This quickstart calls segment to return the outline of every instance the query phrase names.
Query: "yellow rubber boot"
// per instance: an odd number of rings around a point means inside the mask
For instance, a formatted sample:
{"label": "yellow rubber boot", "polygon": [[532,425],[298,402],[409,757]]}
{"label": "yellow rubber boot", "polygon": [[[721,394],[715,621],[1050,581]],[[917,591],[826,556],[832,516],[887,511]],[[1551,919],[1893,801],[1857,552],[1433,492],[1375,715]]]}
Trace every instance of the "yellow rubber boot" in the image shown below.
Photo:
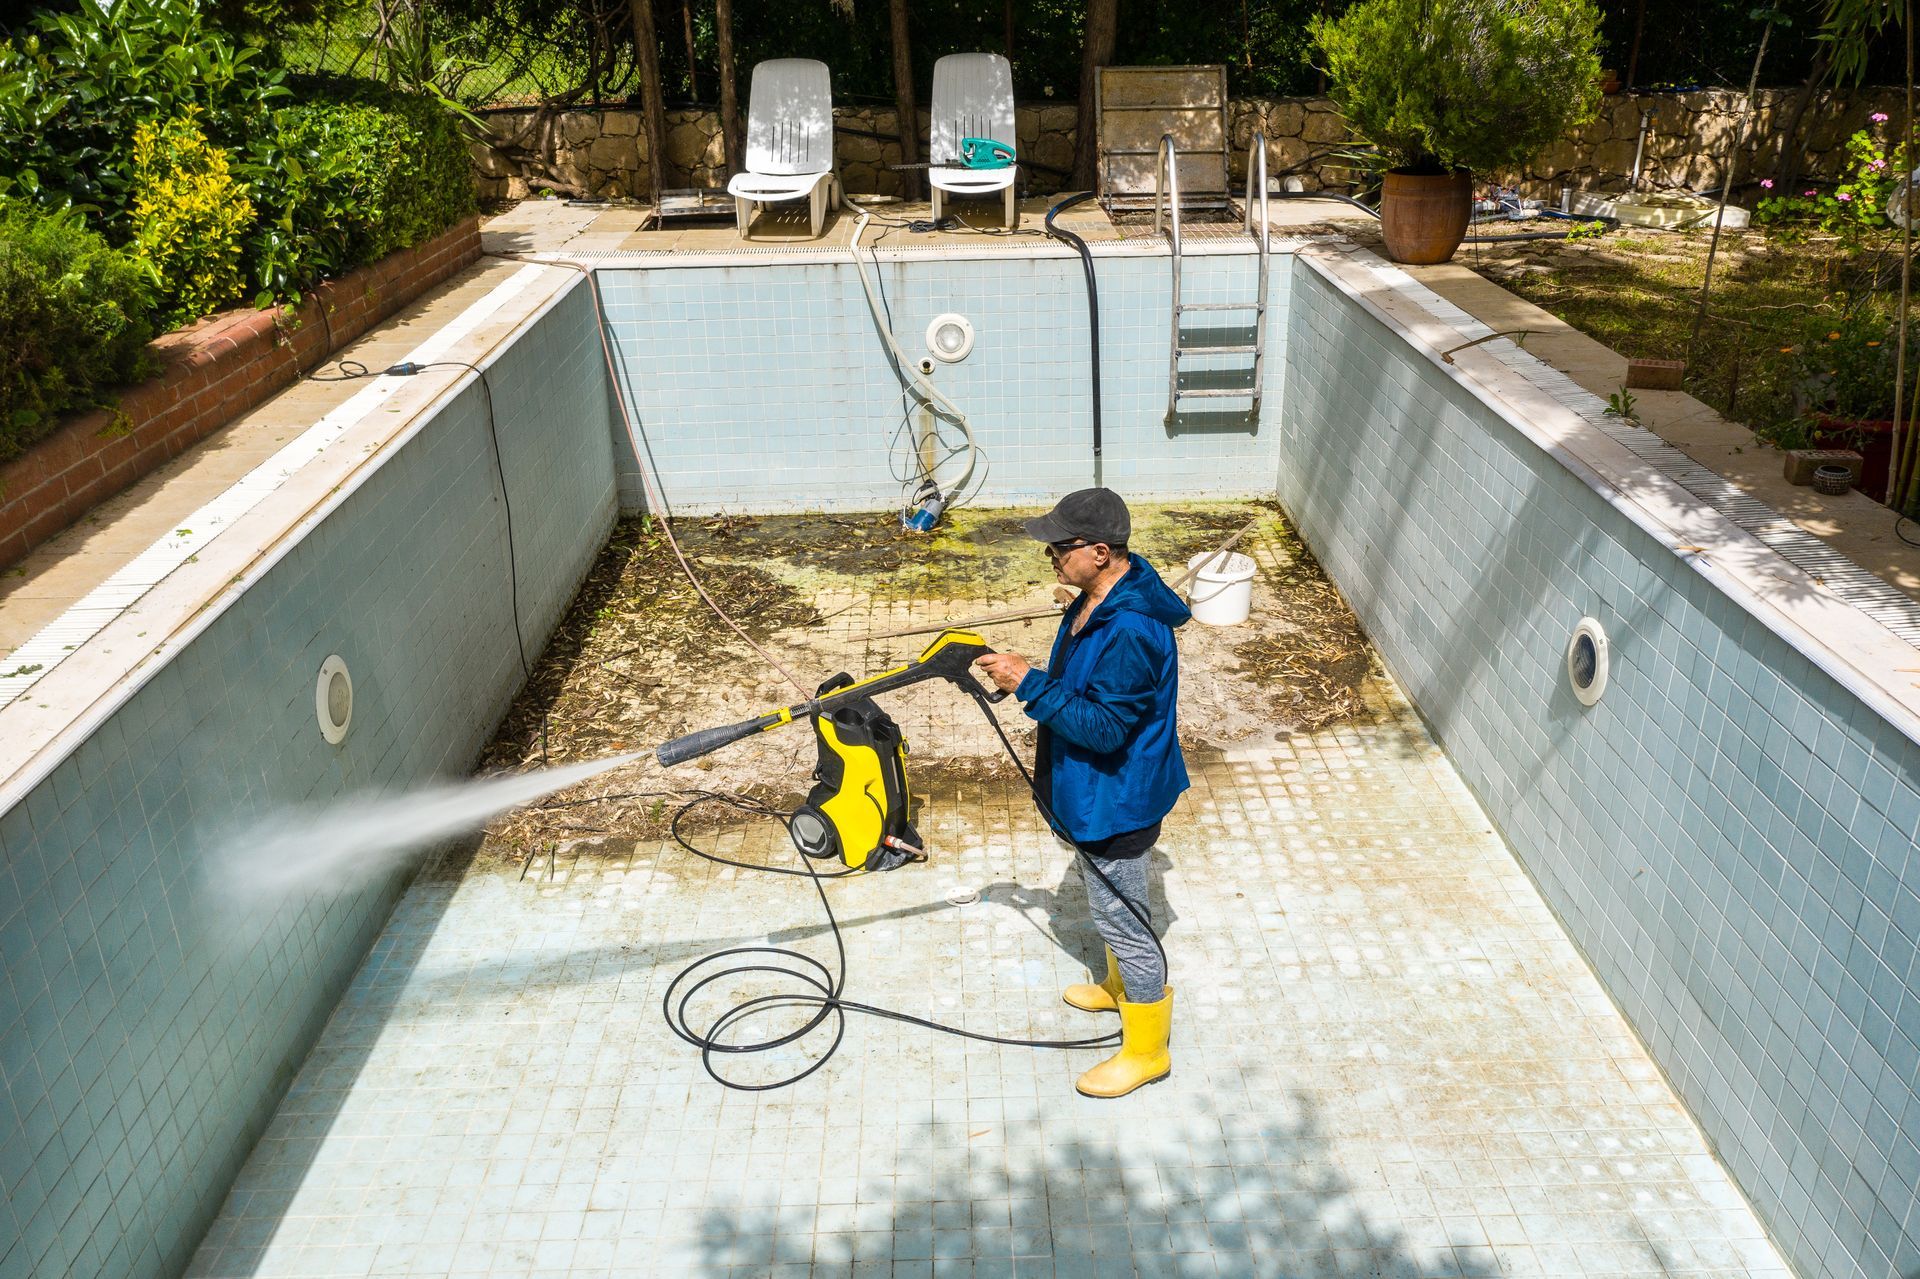
{"label": "yellow rubber boot", "polygon": [[1141,1086],[1167,1077],[1171,1071],[1169,1046],[1174,988],[1166,986],[1162,999],[1154,1003],[1131,1003],[1122,998],[1117,1001],[1122,1027],[1122,1045],[1118,1053],[1084,1073],[1076,1082],[1076,1089],[1084,1095],[1102,1098],[1120,1097]]}
{"label": "yellow rubber boot", "polygon": [[1106,948],[1107,975],[1100,984],[1082,983],[1069,986],[1062,997],[1067,1004],[1078,1009],[1091,1012],[1118,1012],[1120,998],[1124,992],[1124,985],[1116,958],[1110,948]]}

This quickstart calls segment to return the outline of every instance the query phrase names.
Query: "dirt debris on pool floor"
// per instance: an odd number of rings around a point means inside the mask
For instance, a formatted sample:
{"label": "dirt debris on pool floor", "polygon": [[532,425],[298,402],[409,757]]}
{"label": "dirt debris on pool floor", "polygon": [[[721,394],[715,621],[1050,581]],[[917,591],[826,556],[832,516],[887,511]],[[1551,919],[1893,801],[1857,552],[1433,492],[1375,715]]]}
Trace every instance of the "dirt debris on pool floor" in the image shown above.
{"label": "dirt debris on pool floor", "polygon": [[[1071,1081],[1106,1050],[1043,1051],[859,1015],[821,1030],[758,1055],[699,1054],[662,1017],[671,1007],[702,1032],[749,1002],[769,1015],[725,1036],[779,1037],[810,1012],[809,987],[755,967],[764,961],[829,980],[851,1001],[998,1037],[1054,1041],[1096,1034],[1113,1024],[1065,1006],[1059,993],[1101,960],[1072,853],[1047,835],[1017,780],[985,772],[996,744],[970,700],[936,687],[892,700],[915,740],[929,863],[824,884],[715,864],[624,824],[645,814],[607,803],[544,811],[537,820],[610,828],[524,861],[442,857],[410,886],[261,1138],[188,1272],[197,1279],[382,1275],[472,1279],[985,1279],[1190,1276],[1788,1279],[1757,1221],[1530,881],[1386,674],[1364,678],[1359,715],[1273,740],[1292,704],[1261,714],[1290,674],[1247,674],[1234,650],[1272,622],[1244,634],[1186,627],[1182,646],[1190,697],[1202,668],[1223,671],[1216,701],[1186,714],[1203,741],[1227,734],[1213,708],[1234,704],[1260,726],[1235,744],[1189,750],[1192,779],[1152,857],[1153,900],[1177,990],[1173,1076],[1118,1102],[1078,1097]],[[918,641],[864,645],[866,630],[979,606],[920,607],[908,556],[873,588],[829,594],[835,570],[754,549],[731,559],[753,620],[807,674],[898,659]],[[654,681],[647,696],[690,728],[782,701],[783,691],[711,630],[642,666],[586,615],[576,623],[573,664],[552,673],[555,701],[576,694],[564,676],[600,664]],[[797,859],[777,824],[733,817],[688,841],[738,862],[791,868]],[[812,761],[759,755],[756,778],[723,753],[704,783],[791,788]],[[1283,608],[1279,521],[1266,518],[1255,619]],[[1000,607],[1047,588],[1017,552],[991,583]],[[656,736],[628,690],[599,688],[622,718],[595,733]],[[594,610],[672,581],[608,573]],[[1156,562],[1222,535],[1206,524],[1168,527]],[[822,1063],[791,1089],[733,1093],[707,1075],[765,1085]],[[806,732],[790,728],[753,744],[810,755]],[[611,787],[662,790],[687,784],[638,769]],[[993,639],[1034,653],[1046,626]]]}
{"label": "dirt debris on pool floor", "polygon": [[[1056,581],[1041,549],[1020,528],[1033,509],[959,510],[930,535],[903,531],[895,513],[684,518],[674,525],[681,546],[709,592],[749,634],[810,689],[839,670],[863,676],[913,658],[932,636],[872,638],[880,633],[1050,602]],[[693,729],[740,720],[802,697],[706,606],[681,571],[661,526],[644,517],[619,523],[482,761],[487,770],[558,764],[652,746]],[[1214,550],[1252,523],[1235,547],[1257,564],[1251,616],[1245,625],[1217,628],[1194,623],[1181,629],[1181,738],[1189,751],[1217,751],[1321,727],[1365,713],[1370,651],[1353,614],[1272,501],[1248,501],[1135,506],[1132,546],[1171,582],[1195,556]],[[784,805],[798,797],[812,768],[812,736],[794,729],[755,737],[692,764],[665,771],[648,760],[500,820],[491,830],[490,850],[509,857],[615,837],[658,837],[684,798],[698,791],[725,791]],[[931,683],[885,699],[910,741],[916,785],[998,780],[1019,785],[998,740],[967,697]],[[1058,622],[1051,617],[980,627],[989,643],[1043,663]],[[1030,758],[1033,727],[1011,699],[998,707],[1001,725]]]}

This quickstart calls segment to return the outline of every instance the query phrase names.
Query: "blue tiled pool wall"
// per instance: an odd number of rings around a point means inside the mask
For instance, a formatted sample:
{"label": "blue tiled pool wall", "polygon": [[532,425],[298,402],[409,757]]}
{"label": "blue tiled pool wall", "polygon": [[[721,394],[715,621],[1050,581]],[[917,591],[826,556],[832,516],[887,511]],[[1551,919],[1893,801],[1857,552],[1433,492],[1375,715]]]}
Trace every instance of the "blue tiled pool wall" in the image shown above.
{"label": "blue tiled pool wall", "polygon": [[[854,268],[849,262],[599,271],[626,389],[671,509],[683,512],[888,509],[901,502],[901,485],[890,469],[889,446],[903,426],[903,394]],[[964,409],[986,457],[980,501],[997,504],[1041,503],[1094,482],[1087,300],[1078,257],[965,260],[929,255],[881,262],[875,275],[901,347],[915,363],[926,355],[926,326],[942,312],[959,312],[974,323],[976,347],[962,363],[936,365],[934,383]],[[1187,416],[1171,430],[1165,422],[1171,313],[1169,258],[1097,257],[1103,364],[1103,482],[1132,496],[1262,495],[1278,461],[1273,430],[1248,421],[1245,401],[1197,401],[1242,412]],[[1189,257],[1183,290],[1187,301],[1251,302],[1258,288],[1257,256]],[[1276,254],[1270,274],[1266,418],[1270,424],[1282,377],[1289,259]],[[622,507],[644,505],[631,464],[622,471]],[[1246,368],[1252,357],[1209,356],[1194,367]],[[1205,313],[1219,326],[1251,324],[1251,313]]]}
{"label": "blue tiled pool wall", "polygon": [[[290,899],[276,909],[223,909],[201,861],[220,828],[290,802],[309,803],[467,769],[522,680],[510,613],[504,517],[479,385],[469,386],[186,648],[0,822],[1,1061],[9,1110],[0,1129],[0,1176],[8,1209],[0,1219],[0,1275],[165,1275],[179,1272],[404,884],[391,872],[355,891]],[[615,511],[607,387],[585,290],[578,287],[496,364],[492,386],[521,566],[520,597],[530,651],[552,628],[608,531]],[[340,748],[326,745],[315,723],[314,684],[322,659],[336,651],[348,661],[355,687],[354,725]]]}
{"label": "blue tiled pool wall", "polygon": [[[1278,494],[1392,668],[1737,1178],[1799,1275],[1884,1278],[1920,1274],[1920,977],[1915,948],[1920,929],[1920,749],[1697,574],[1301,261],[1294,283]],[[1583,710],[1567,686],[1564,646],[1583,614],[1600,619],[1613,642],[1612,681],[1597,706]]]}

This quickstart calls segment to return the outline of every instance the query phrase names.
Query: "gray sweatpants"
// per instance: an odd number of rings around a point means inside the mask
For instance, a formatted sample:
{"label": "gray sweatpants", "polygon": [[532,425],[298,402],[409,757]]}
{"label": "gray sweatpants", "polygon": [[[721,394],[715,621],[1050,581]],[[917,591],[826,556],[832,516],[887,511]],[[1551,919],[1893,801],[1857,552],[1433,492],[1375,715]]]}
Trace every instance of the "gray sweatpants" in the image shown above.
{"label": "gray sweatpants", "polygon": [[[1109,858],[1075,850],[1096,928],[1118,961],[1128,1003],[1154,1003],[1162,999],[1168,973],[1150,929],[1141,925],[1140,918],[1151,921],[1147,873],[1151,851],[1133,857]],[[1088,866],[1089,862],[1095,863],[1122,896],[1117,898]],[[1139,911],[1139,919],[1123,904],[1122,897]]]}

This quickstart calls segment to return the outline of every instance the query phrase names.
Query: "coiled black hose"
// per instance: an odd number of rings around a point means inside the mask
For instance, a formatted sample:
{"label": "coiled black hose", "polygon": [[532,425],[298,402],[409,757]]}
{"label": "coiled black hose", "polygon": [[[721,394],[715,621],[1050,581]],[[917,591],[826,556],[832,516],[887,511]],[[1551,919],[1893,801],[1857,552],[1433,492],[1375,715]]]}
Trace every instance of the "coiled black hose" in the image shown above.
{"label": "coiled black hose", "polygon": [[[699,1050],[705,1073],[726,1088],[749,1092],[770,1091],[798,1083],[823,1067],[841,1045],[849,1012],[895,1021],[978,1042],[1041,1049],[1083,1049],[1114,1046],[1121,1041],[1118,1030],[1076,1039],[1042,1040],[988,1034],[849,999],[845,993],[848,969],[844,938],[824,888],[824,880],[870,872],[845,870],[821,873],[803,856],[801,870],[755,865],[723,857],[694,845],[680,832],[680,820],[696,805],[713,800],[780,821],[791,837],[790,813],[739,797],[702,793],[675,813],[671,835],[684,850],[707,860],[735,868],[811,877],[836,948],[836,968],[793,948],[768,945],[732,947],[708,955],[685,966],[669,981],[660,1005],[672,1033]],[[757,1054],[802,1041],[832,1018],[834,1036],[817,1058],[794,1073],[760,1084],[729,1078],[717,1065],[717,1057]],[[768,994],[742,999],[723,1009],[703,1030],[693,1019],[695,999],[708,987],[749,975],[796,983]],[[994,731],[1050,828],[1059,825],[982,692],[967,691]],[[813,1009],[795,1029],[763,1039],[742,1039],[728,1033],[741,1023],[783,1008]],[[1167,956],[1148,915],[1124,897],[1092,858],[1076,848],[1076,856],[1132,915],[1153,942],[1165,969]]]}
{"label": "coiled black hose", "polygon": [[1051,207],[1045,217],[1045,229],[1047,234],[1076,248],[1082,259],[1086,282],[1090,330],[1092,418],[1093,424],[1093,455],[1097,461],[1102,452],[1102,413],[1098,294],[1093,262],[1089,247],[1083,239],[1071,231],[1055,226],[1054,219],[1063,210],[1093,198],[1096,192],[1088,191],[1070,196]]}

